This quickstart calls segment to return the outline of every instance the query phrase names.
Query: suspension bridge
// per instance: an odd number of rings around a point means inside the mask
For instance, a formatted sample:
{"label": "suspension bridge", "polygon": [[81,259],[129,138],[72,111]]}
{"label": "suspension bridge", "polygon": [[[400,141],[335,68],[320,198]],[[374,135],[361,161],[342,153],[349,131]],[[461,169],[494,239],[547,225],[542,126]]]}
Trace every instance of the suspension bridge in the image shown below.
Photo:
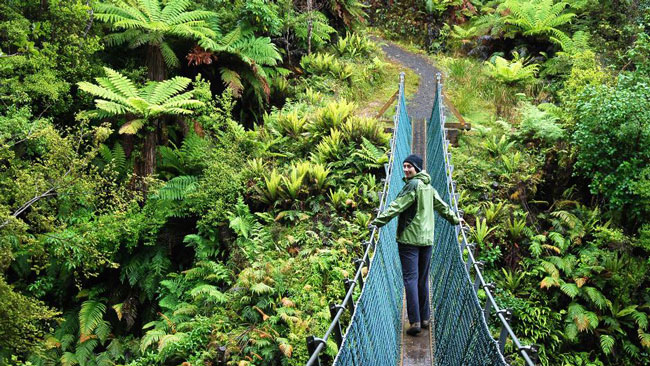
{"label": "suspension bridge", "polygon": [[[397,220],[393,220],[381,229],[373,228],[362,258],[356,260],[356,270],[353,278],[346,280],[346,294],[340,303],[329,306],[332,322],[323,337],[309,336],[306,340],[310,358],[306,365],[364,366],[413,365],[458,366],[503,366],[508,365],[504,353],[506,342],[510,340],[509,349],[519,354],[526,366],[535,366],[536,352],[535,347],[522,345],[509,324],[511,311],[499,308],[492,293],[493,285],[487,282],[481,273],[482,263],[476,260],[473,253],[474,245],[467,242],[466,227],[453,226],[437,215],[435,226],[435,239],[430,273],[431,323],[428,335],[422,335],[416,339],[404,337],[403,324],[408,325],[403,316],[404,291],[396,239]],[[402,161],[413,151],[425,155],[425,166],[432,179],[432,185],[457,213],[459,197],[453,177],[454,168],[445,129],[445,111],[440,74],[436,78],[431,113],[427,119],[412,121],[408,113],[404,90],[404,73],[400,78],[393,132],[389,154],[389,163],[385,165],[386,177],[380,197],[379,212],[396,197],[403,185]],[[491,316],[500,327],[496,340],[487,324]],[[327,347],[338,350],[334,358],[325,351]],[[485,293],[483,303],[477,295],[480,289]],[[364,266],[368,268],[367,275],[363,275]]]}

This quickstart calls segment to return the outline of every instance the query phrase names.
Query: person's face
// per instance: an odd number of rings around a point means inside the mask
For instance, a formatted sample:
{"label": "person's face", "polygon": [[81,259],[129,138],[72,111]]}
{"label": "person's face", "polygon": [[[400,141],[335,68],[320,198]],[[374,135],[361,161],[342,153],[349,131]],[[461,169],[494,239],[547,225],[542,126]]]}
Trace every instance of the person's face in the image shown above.
{"label": "person's face", "polygon": [[412,178],[416,173],[415,167],[408,162],[404,162],[403,165],[403,171],[406,178]]}

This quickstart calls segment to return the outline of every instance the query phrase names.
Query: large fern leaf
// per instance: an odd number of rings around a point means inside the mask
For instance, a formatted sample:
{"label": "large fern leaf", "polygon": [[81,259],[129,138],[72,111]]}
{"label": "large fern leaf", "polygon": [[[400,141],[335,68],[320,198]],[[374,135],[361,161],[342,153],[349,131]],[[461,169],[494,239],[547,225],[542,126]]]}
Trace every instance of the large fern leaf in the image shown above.
{"label": "large fern leaf", "polygon": [[86,300],[82,305],[78,315],[79,321],[80,333],[82,337],[90,336],[97,327],[103,320],[103,316],[106,310],[106,306],[102,302],[94,300]]}

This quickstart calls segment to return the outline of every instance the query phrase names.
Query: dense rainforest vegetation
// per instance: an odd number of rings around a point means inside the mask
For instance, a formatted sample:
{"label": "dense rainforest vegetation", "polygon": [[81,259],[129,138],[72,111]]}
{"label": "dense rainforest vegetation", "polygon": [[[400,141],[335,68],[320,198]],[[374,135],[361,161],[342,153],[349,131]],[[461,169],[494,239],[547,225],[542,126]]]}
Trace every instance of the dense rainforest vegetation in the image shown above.
{"label": "dense rainforest vegetation", "polygon": [[[278,0],[4,0],[0,5],[0,365],[219,365],[227,352],[230,365],[303,365],[307,358],[305,336],[324,333],[330,319],[328,306],[343,297],[343,279],[351,275],[376,204],[389,141],[388,124],[369,117],[395,90],[399,67],[388,62],[366,33],[378,33],[426,55],[443,71],[447,96],[472,127],[452,150],[463,212],[500,304],[513,310],[513,328],[524,344],[537,344],[542,365],[646,365],[650,356],[650,3],[646,1],[580,0],[376,0]],[[506,350],[513,365],[523,364],[508,344]],[[410,90],[418,83],[412,73],[406,76]],[[337,346],[330,341],[327,353],[334,356]]]}

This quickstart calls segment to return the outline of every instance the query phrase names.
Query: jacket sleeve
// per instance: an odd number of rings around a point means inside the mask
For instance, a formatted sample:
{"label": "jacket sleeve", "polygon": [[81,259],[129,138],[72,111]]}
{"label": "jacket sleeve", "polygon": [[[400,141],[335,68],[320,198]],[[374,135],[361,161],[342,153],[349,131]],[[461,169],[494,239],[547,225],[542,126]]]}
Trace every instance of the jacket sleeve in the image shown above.
{"label": "jacket sleeve", "polygon": [[385,210],[371,223],[377,227],[381,227],[388,223],[389,221],[407,209],[415,202],[416,196],[416,191],[412,189],[405,192],[401,192],[396,199],[391,202],[386,210]]}
{"label": "jacket sleeve", "polygon": [[434,198],[433,202],[434,210],[438,212],[441,216],[449,222],[454,225],[458,225],[460,221],[457,215],[452,211],[448,205],[440,196],[438,192],[434,188]]}

